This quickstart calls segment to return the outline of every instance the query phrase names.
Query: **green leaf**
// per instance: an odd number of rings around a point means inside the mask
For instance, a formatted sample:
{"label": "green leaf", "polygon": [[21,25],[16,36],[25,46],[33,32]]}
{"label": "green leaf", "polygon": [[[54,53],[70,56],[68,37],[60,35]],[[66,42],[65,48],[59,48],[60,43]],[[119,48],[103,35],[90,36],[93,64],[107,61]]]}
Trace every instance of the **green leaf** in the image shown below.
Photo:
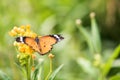
{"label": "green leaf", "polygon": [[0,70],[0,80],[11,80],[5,73]]}
{"label": "green leaf", "polygon": [[120,53],[120,45],[116,48],[115,49],[113,53],[106,63],[103,69],[103,76],[106,76],[107,75],[109,71],[112,66],[112,64],[113,62]]}
{"label": "green leaf", "polygon": [[63,64],[61,65],[53,72],[49,78],[49,80],[54,80],[54,79],[57,74],[61,69],[63,66]]}
{"label": "green leaf", "polygon": [[92,35],[92,40],[94,48],[96,53],[101,53],[101,42],[99,30],[98,31],[98,26],[94,17],[92,18],[91,19],[91,29],[92,33],[91,31]]}
{"label": "green leaf", "polygon": [[34,72],[32,74],[32,80],[43,80],[43,73],[42,75],[43,67],[43,62],[40,62],[35,68]]}
{"label": "green leaf", "polygon": [[77,61],[80,66],[84,71],[85,72],[90,75],[92,76],[96,76],[95,73],[95,68],[93,67],[91,62],[89,62],[91,61],[84,58],[81,57],[80,59],[79,57]]}
{"label": "green leaf", "polygon": [[78,28],[80,32],[86,41],[90,50],[91,53],[94,53],[94,49],[91,36],[89,32],[82,26],[78,26]]}
{"label": "green leaf", "polygon": [[111,77],[109,80],[120,80],[120,75],[116,75],[116,76]]}
{"label": "green leaf", "polygon": [[19,68],[19,70],[23,72],[25,76],[26,73],[24,69],[23,70],[22,66],[20,66],[17,62],[13,63]]}

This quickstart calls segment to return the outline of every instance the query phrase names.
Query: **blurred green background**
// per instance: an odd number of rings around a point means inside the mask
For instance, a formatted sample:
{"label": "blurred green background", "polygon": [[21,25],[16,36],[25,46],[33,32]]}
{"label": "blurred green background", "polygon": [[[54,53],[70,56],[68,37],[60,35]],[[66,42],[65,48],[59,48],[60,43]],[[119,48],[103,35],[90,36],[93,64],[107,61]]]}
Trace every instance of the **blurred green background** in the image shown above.
{"label": "blurred green background", "polygon": [[[98,77],[104,73],[104,69],[102,73],[101,67],[99,68],[101,64],[97,67],[93,65],[94,59],[94,57],[96,53],[100,55],[101,57],[101,62],[103,65],[106,64],[107,60],[112,60],[112,64],[118,60],[117,64],[112,65],[109,66],[109,69],[107,73],[107,74],[103,76],[107,79],[114,76],[119,74],[120,70],[120,66],[119,55],[120,51],[118,47],[117,51],[118,49],[116,57],[112,58],[113,59],[110,58],[113,53],[113,52],[120,42],[120,1],[118,0],[18,0],[1,0],[0,3],[0,70],[4,72],[14,80],[23,80],[22,77],[21,71],[18,69],[14,63],[16,58],[17,52],[13,46],[14,39],[8,35],[8,33],[14,26],[18,26],[30,24],[33,31],[40,35],[56,34],[60,34],[65,37],[65,39],[59,43],[55,45],[52,51],[51,52],[56,55],[55,56],[53,63],[54,69],[59,66],[59,65],[64,64],[64,66],[57,76],[55,80],[102,80],[102,79]],[[100,51],[94,53],[90,51],[91,49],[89,45],[89,38],[90,40],[94,39],[90,37],[86,40],[84,34],[84,30],[82,34],[80,27],[79,29],[75,22],[77,18],[82,20],[83,29],[89,32],[90,32],[92,24],[91,22],[90,13],[94,11],[96,15],[96,17],[95,15],[96,20],[95,24],[97,24],[98,32],[94,34],[98,34],[95,38],[96,40],[97,36],[100,36],[99,43],[101,46]],[[43,69],[47,70],[49,65],[49,60],[46,57],[45,61],[45,68]],[[41,56],[39,57],[44,59],[44,58],[48,55],[44,56],[38,55]],[[116,77],[118,78],[113,80],[120,80],[119,76]]]}

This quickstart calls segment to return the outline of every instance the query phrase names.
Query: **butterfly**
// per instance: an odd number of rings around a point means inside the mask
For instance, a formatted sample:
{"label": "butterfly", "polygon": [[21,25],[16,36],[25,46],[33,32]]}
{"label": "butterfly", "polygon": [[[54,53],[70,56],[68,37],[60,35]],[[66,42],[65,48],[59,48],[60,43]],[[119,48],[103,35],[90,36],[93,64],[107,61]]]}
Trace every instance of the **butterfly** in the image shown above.
{"label": "butterfly", "polygon": [[37,52],[42,55],[46,54],[47,53],[52,50],[54,44],[55,44],[65,38],[60,35],[55,35],[57,34],[53,35],[48,35],[40,37],[32,38],[33,37],[21,36],[16,38],[16,41],[22,43],[23,43],[29,46]]}

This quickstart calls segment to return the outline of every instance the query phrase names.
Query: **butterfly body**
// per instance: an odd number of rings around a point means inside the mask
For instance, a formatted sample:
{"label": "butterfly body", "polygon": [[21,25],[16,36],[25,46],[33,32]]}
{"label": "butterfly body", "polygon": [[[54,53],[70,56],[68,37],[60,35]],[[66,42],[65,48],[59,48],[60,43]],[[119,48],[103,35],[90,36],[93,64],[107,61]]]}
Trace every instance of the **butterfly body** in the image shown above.
{"label": "butterfly body", "polygon": [[47,53],[52,49],[54,44],[55,44],[65,38],[61,37],[63,36],[57,35],[47,35],[45,36],[33,38],[25,36],[17,37],[16,40],[18,42],[23,43],[29,46],[37,52],[41,54],[42,55],[43,55]]}

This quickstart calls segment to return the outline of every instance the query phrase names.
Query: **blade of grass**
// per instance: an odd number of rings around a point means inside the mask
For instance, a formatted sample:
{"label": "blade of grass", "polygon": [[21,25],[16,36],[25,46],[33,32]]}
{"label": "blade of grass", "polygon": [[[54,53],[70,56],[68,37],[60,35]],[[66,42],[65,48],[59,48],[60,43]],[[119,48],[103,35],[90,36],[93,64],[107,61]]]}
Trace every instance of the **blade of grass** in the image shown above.
{"label": "blade of grass", "polygon": [[109,80],[120,80],[120,75],[116,75],[116,76],[111,77]]}
{"label": "blade of grass", "polygon": [[43,74],[42,75],[43,66],[43,61],[39,63],[35,68],[34,72],[32,74],[32,80],[43,80],[43,76],[42,78]]}
{"label": "blade of grass", "polygon": [[19,70],[23,72],[25,76],[26,73],[24,69],[16,62],[14,63],[19,69]]}
{"label": "blade of grass", "polygon": [[92,63],[88,60],[84,58],[83,59],[82,57],[77,60],[77,61],[80,66],[82,69],[83,71],[84,69],[84,72],[91,75],[92,76],[97,76],[95,74],[95,70],[92,65]]}
{"label": "blade of grass", "polygon": [[95,51],[95,53],[101,53],[101,43],[100,34],[98,28],[97,22],[96,21],[95,16],[92,16],[93,15],[95,15],[95,13],[91,13],[91,31],[93,32],[91,32],[92,34],[92,40]]}
{"label": "blade of grass", "polygon": [[61,65],[50,75],[49,80],[54,80],[54,79],[59,71],[61,70],[64,65],[63,64]]}
{"label": "blade of grass", "polygon": [[106,63],[103,69],[103,76],[105,77],[108,73],[110,69],[112,66],[112,64],[113,62],[120,53],[120,45],[117,47],[116,47],[113,53]]}
{"label": "blade of grass", "polygon": [[0,80],[11,80],[5,73],[0,70]]}
{"label": "blade of grass", "polygon": [[86,41],[90,50],[91,54],[95,53],[94,52],[94,48],[92,43],[92,39],[90,33],[81,25],[76,27],[79,29],[79,30],[81,34],[82,34]]}

